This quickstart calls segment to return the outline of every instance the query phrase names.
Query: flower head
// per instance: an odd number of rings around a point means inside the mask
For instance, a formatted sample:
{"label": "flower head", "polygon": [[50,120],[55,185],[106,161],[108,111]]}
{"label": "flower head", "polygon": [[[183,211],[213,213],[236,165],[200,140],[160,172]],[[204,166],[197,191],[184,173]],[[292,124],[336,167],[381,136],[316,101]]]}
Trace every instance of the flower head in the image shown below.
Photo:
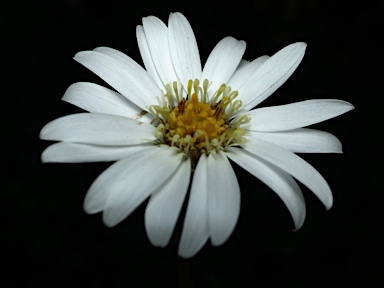
{"label": "flower head", "polygon": [[326,181],[312,166],[294,153],[342,153],[341,145],[337,138],[328,133],[303,127],[329,119],[353,109],[352,104],[338,100],[310,100],[284,105],[251,110],[275,91],[290,77],[304,56],[306,44],[301,42],[289,45],[272,56],[262,56],[251,62],[242,59],[246,44],[231,37],[224,38],[214,48],[202,70],[197,44],[191,26],[181,13],[171,13],[167,27],[159,18],[151,16],[143,18],[143,25],[137,27],[137,39],[145,69],[123,53],[107,47],[77,53],[74,59],[103,79],[116,91],[92,83],[82,82],[71,84],[62,99],[89,112],[66,116],[48,123],[40,133],[40,139],[61,141],[48,147],[42,154],[42,162],[79,162],[116,161],[95,180],[85,197],[84,208],[87,213],[103,212],[103,223],[111,227],[122,221],[139,205],[149,197],[145,215],[145,226],[149,239],[154,245],[164,247],[169,242],[191,182],[189,198],[179,248],[179,255],[187,258],[195,255],[209,238],[214,246],[223,244],[234,230],[240,211],[240,188],[228,158],[264,182],[283,200],[292,216],[296,230],[301,227],[305,218],[305,203],[301,190],[294,178],[308,187],[328,209],[332,206],[332,193]]}

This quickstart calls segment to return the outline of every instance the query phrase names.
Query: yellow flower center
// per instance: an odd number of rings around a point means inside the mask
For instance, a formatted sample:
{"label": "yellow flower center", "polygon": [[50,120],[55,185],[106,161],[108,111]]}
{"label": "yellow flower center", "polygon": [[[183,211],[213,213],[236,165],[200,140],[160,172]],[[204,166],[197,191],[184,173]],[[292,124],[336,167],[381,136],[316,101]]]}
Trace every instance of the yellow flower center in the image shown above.
{"label": "yellow flower center", "polygon": [[158,123],[157,130],[157,137],[159,144],[164,144],[177,147],[194,160],[204,153],[209,153],[215,149],[224,149],[229,146],[236,145],[243,143],[245,130],[239,126],[246,123],[251,119],[247,116],[243,115],[233,122],[232,118],[236,112],[240,109],[242,104],[240,100],[233,100],[238,96],[238,91],[231,91],[230,87],[223,84],[210,96],[208,90],[209,83],[207,79],[203,81],[203,86],[201,87],[198,79],[188,81],[187,92],[186,98],[183,96],[184,92],[184,87],[176,82],[165,85],[166,93],[162,92],[162,98],[158,98],[159,105],[154,105],[150,107],[150,111],[155,117]]}

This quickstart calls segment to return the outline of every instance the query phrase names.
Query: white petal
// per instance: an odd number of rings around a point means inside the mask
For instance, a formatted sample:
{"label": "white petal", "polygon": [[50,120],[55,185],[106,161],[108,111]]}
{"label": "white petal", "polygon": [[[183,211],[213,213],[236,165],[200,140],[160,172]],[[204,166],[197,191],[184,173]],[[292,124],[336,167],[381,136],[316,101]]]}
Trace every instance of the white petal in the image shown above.
{"label": "white petal", "polygon": [[179,246],[178,253],[181,257],[189,258],[195,255],[204,245],[208,239],[209,235],[208,228],[208,183],[207,174],[208,164],[207,157],[204,153],[200,158],[193,176],[192,184],[185,218]]}
{"label": "white petal", "polygon": [[169,31],[165,24],[159,19],[153,16],[143,17],[143,26],[150,53],[151,53],[152,59],[157,71],[159,76],[164,84],[167,84],[174,81],[177,81],[177,76],[172,63],[170,46],[169,48],[168,35]]}
{"label": "white petal", "polygon": [[96,84],[85,82],[78,82],[69,86],[61,100],[63,100],[77,106],[91,113],[100,113],[123,116],[149,123],[153,120],[153,116],[140,108],[118,93],[105,87]]}
{"label": "white petal", "polygon": [[247,134],[250,138],[254,138],[263,140],[274,144],[280,147],[296,153],[342,153],[342,146],[340,141],[333,135],[327,132],[312,129],[302,128],[291,130],[280,132],[258,132],[248,131]]}
{"label": "white petal", "polygon": [[301,61],[304,56],[306,44],[302,42],[298,42],[287,46],[279,51],[263,63],[248,79],[246,83],[241,87],[239,87],[239,94],[238,99],[243,101],[244,105],[243,109],[247,111],[254,107],[271,95],[274,92],[291,76]]}
{"label": "white petal", "polygon": [[203,70],[202,76],[202,80],[207,79],[212,82],[209,88],[209,91],[215,92],[222,84],[226,84],[233,74],[239,65],[240,62],[245,51],[246,45],[245,41],[239,41],[232,37],[226,37],[219,42],[212,51],[209,56]]}
{"label": "white petal", "polygon": [[72,163],[87,162],[114,161],[122,159],[131,155],[132,151],[136,151],[137,147],[135,146],[104,146],[84,144],[75,143],[67,142],[60,142],[51,145],[44,150],[42,154],[42,162],[46,163],[49,162]]}
{"label": "white petal", "polygon": [[[160,93],[159,89],[155,82],[141,66],[124,54],[113,49],[104,47],[103,53],[92,51],[85,51],[77,53],[74,57],[75,60],[86,67],[105,81],[120,93],[142,109],[147,110],[149,106],[154,104],[156,98]],[[114,55],[112,58],[110,54]]]}
{"label": "white petal", "polygon": [[[133,146],[127,151],[126,158],[117,162],[112,165],[99,176],[93,183],[89,189],[85,197],[83,207],[86,213],[92,214],[100,212],[104,209],[108,198],[113,189],[116,189],[116,185],[122,184],[120,179],[117,179],[117,177],[123,177],[132,172],[128,169],[134,170],[135,165],[140,165],[141,162],[152,154],[157,152],[158,147],[142,146]],[[111,182],[110,188],[108,185],[109,178],[115,179],[121,182]]]}
{"label": "white petal", "polygon": [[173,65],[179,78],[183,85],[187,85],[188,80],[200,79],[201,75],[201,63],[197,43],[192,29],[188,21],[182,14],[177,12],[178,13],[171,13],[169,19],[168,38]]}
{"label": "white petal", "polygon": [[224,243],[232,233],[236,225],[240,211],[240,190],[236,176],[224,152],[220,151],[210,153],[208,159],[208,218],[209,232],[212,245],[217,246]]}
{"label": "white petal", "polygon": [[[136,29],[136,33],[139,49],[143,62],[148,73],[154,80],[161,90],[164,86],[164,84],[160,78],[154,63],[152,57],[148,44],[144,31],[143,26],[139,25],[138,25]],[[166,41],[168,41],[167,38]]]}
{"label": "white petal", "polygon": [[147,198],[164,184],[176,170],[182,161],[183,155],[178,149],[169,147],[160,146],[155,148],[155,153],[149,153],[142,157],[137,161],[133,161],[129,158],[115,163],[124,162],[109,169],[96,180],[96,188],[105,191],[110,191],[103,213],[103,222],[109,227],[114,226],[123,220]]}
{"label": "white petal", "polygon": [[303,127],[324,121],[335,117],[354,109],[353,105],[345,101],[334,99],[323,99],[319,100],[308,100],[285,105],[261,108],[244,113],[251,117],[251,121],[247,124],[251,125],[247,130],[258,131],[281,131],[294,129]]}
{"label": "white petal", "polygon": [[148,237],[151,243],[155,246],[165,247],[168,243],[171,237],[178,218],[187,192],[189,184],[191,172],[191,163],[189,157],[187,160],[183,161],[177,169],[174,175],[171,176],[163,186],[150,197],[145,213],[145,226]]}
{"label": "white petal", "polygon": [[258,156],[283,170],[291,175],[308,187],[322,202],[328,210],[332,207],[333,201],[332,193],[328,184],[318,171],[312,166],[294,153],[274,145],[272,143],[257,139],[253,139],[247,138],[247,142],[242,147],[249,152]]}
{"label": "white petal", "polygon": [[236,70],[236,72],[242,69],[247,66],[247,65],[251,63],[251,61],[243,59],[242,59],[239,64]]}
{"label": "white petal", "polygon": [[44,126],[40,133],[40,139],[49,140],[73,142],[93,144],[110,145],[132,145],[146,143],[155,140],[155,135],[156,128],[152,125],[121,116],[104,114],[80,113],[62,117],[54,120]]}
{"label": "white petal", "polygon": [[230,159],[259,179],[274,191],[282,200],[288,209],[294,221],[295,227],[296,230],[300,228],[304,222],[306,214],[306,207],[304,198],[300,188],[294,179],[290,175],[279,168],[246,151],[243,149],[231,147],[227,149],[226,154]]}
{"label": "white petal", "polygon": [[[251,62],[245,65],[240,66],[235,72],[233,76],[230,79],[228,85],[231,86],[232,90],[237,90],[248,81],[248,80],[265,61],[270,58],[269,56],[265,55],[259,57]],[[241,93],[241,90],[238,92]]]}

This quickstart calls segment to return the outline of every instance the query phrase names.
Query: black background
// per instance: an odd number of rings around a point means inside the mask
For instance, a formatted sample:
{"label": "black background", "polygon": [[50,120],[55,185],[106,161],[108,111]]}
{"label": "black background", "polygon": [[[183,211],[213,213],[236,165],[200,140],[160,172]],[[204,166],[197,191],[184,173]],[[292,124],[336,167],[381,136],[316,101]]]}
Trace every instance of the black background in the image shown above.
{"label": "black background", "polygon": [[[384,286],[382,265],[383,221],[382,154],[383,130],[381,120],[383,91],[378,89],[383,76],[379,40],[381,35],[380,22],[384,10],[381,1],[350,2],[342,1],[259,0],[246,3],[235,1],[212,4],[206,1],[169,2],[68,0],[64,1],[4,1],[0,9],[1,53],[1,96],[3,177],[0,199],[0,212],[2,216],[1,247],[1,260],[7,268],[0,272],[7,287],[104,287],[318,287],[355,284]],[[297,232],[292,232],[293,224],[287,209],[274,192],[234,164],[242,192],[241,214],[235,232],[223,246],[214,248],[209,243],[191,260],[177,258],[177,238],[165,249],[155,248],[148,242],[144,227],[145,203],[119,225],[112,229],[104,227],[100,214],[90,216],[83,212],[82,202],[89,186],[111,163],[69,164],[41,164],[40,154],[50,143],[38,139],[39,131],[50,120],[82,110],[60,100],[67,87],[76,81],[88,81],[107,86],[103,81],[71,59],[75,53],[101,46],[107,46],[120,50],[142,64],[136,40],[135,29],[143,16],[154,15],[167,22],[169,13],[179,11],[185,15],[194,28],[203,64],[216,43],[227,35],[248,42],[244,58],[250,60],[265,54],[271,55],[290,43],[304,40],[308,45],[304,59],[295,73],[283,86],[259,106],[280,105],[308,99],[334,98],[351,102],[357,109],[312,127],[333,133],[343,144],[344,154],[306,154],[301,156],[315,167],[330,184],[335,198],[334,206],[328,213],[311,191],[301,185],[308,205],[305,225]]]}

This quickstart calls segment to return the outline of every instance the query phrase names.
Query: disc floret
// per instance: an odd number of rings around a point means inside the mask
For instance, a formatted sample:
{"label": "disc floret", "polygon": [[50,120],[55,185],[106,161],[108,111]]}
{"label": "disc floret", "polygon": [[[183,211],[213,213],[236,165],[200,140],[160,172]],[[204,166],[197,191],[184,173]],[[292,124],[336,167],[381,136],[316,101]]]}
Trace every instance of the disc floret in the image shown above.
{"label": "disc floret", "polygon": [[244,138],[245,130],[240,126],[250,121],[249,116],[245,115],[239,117],[235,120],[232,119],[241,107],[242,104],[240,100],[234,100],[238,95],[238,91],[231,91],[230,86],[223,84],[210,96],[208,92],[209,82],[206,78],[201,87],[199,79],[193,81],[189,79],[187,87],[187,94],[184,98],[184,87],[178,82],[167,84],[161,98],[158,98],[159,105],[152,105],[149,110],[155,117],[158,123],[156,136],[160,144],[165,144],[173,147],[177,147],[189,156],[197,159],[202,153],[209,153],[213,150],[218,149],[224,149],[229,146],[240,144],[246,140]]}

